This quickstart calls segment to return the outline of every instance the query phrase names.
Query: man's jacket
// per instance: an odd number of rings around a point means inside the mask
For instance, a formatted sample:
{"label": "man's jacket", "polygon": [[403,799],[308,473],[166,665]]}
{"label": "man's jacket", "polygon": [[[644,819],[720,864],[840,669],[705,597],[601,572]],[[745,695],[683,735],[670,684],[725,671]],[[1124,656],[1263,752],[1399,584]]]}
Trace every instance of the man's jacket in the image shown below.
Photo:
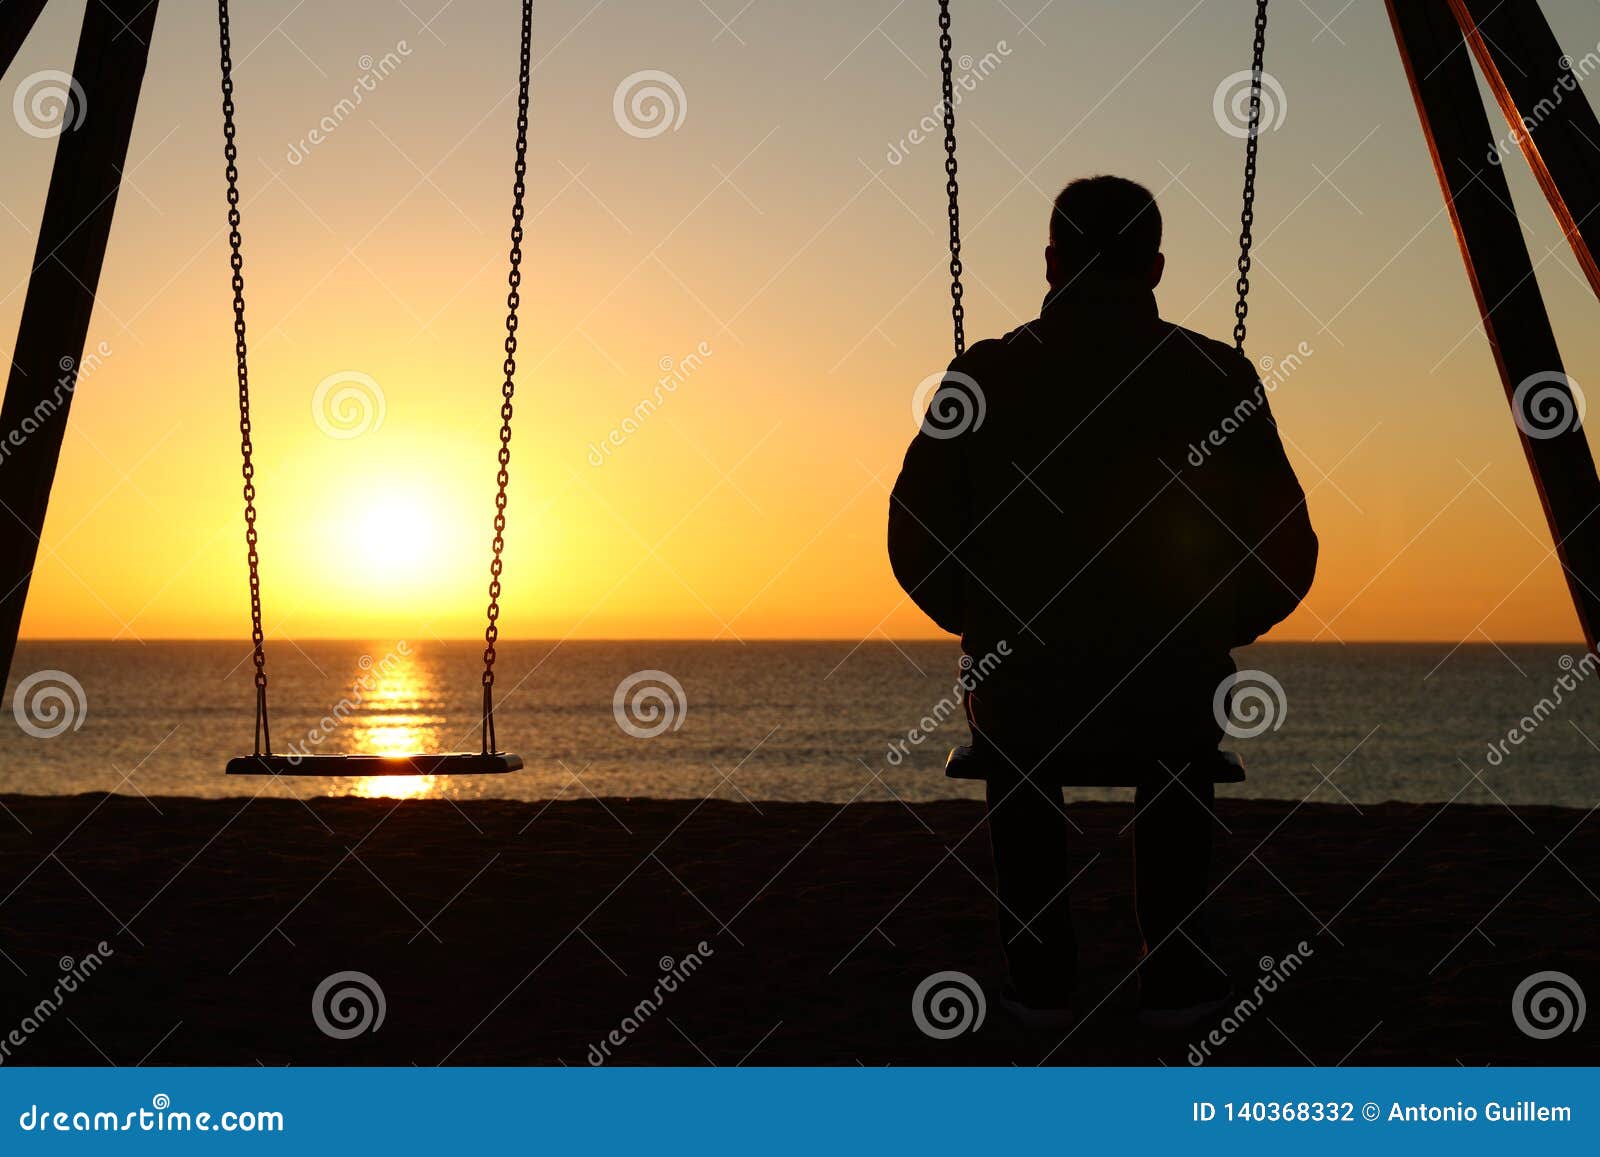
{"label": "man's jacket", "polygon": [[894,574],[913,600],[941,627],[959,635],[995,697],[1014,694],[1054,705],[1050,724],[1075,750],[1170,751],[1217,739],[1213,693],[1234,669],[1229,651],[1257,638],[1295,609],[1311,585],[1318,551],[1301,487],[1284,453],[1263,387],[1249,362],[1232,348],[1160,319],[1150,291],[1102,286],[1049,301],[1040,318],[998,340],[981,341],[952,363],[906,456],[890,502],[888,544]]}

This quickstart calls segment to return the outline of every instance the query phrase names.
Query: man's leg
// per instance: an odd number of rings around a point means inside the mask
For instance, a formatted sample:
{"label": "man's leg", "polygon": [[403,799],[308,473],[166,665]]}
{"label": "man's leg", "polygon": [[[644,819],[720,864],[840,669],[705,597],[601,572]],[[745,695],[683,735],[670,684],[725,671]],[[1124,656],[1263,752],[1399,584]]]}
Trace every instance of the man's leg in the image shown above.
{"label": "man's leg", "polygon": [[1071,878],[1067,849],[1067,828],[1060,789],[1024,782],[1010,766],[992,768],[987,787],[988,817],[999,899],[999,927],[1012,981],[1022,1002],[1038,1007],[1065,1007],[1076,977],[1076,949],[1069,911],[1067,884]]}
{"label": "man's leg", "polygon": [[1146,982],[1157,980],[1163,985],[1210,987],[1220,972],[1208,959],[1210,945],[1201,908],[1210,888],[1209,873],[1215,791],[1212,782],[1195,783],[1186,778],[1177,783],[1166,779],[1141,784],[1136,791],[1134,833],[1136,903],[1139,926],[1149,958],[1141,971]]}

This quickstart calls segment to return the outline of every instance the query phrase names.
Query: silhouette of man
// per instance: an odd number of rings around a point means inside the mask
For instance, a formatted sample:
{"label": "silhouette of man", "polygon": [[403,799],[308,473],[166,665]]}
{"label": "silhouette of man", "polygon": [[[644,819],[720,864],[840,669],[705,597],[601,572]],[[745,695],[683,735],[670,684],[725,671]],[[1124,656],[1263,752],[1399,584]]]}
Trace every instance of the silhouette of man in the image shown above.
{"label": "silhouette of man", "polygon": [[1025,1021],[1057,1025],[1069,1019],[1077,956],[1066,897],[1073,871],[1060,784],[1135,786],[1135,907],[1143,942],[1139,965],[1140,1019],[1179,1028],[1224,1006],[1231,986],[1210,951],[1200,912],[1207,894],[1216,762],[1233,649],[1256,639],[1295,609],[1311,585],[1318,550],[1302,490],[1284,452],[1262,387],[1250,362],[1232,348],[1160,319],[1153,292],[1164,274],[1160,213],[1148,189],[1120,177],[1098,176],[1069,183],[1055,201],[1045,256],[1048,289],[1040,317],[997,340],[981,341],[952,362],[907,453],[890,505],[888,551],[898,581],[922,610],[963,642],[969,724],[988,771],[988,817],[998,885],[999,921],[1010,974],[1003,1000]]}

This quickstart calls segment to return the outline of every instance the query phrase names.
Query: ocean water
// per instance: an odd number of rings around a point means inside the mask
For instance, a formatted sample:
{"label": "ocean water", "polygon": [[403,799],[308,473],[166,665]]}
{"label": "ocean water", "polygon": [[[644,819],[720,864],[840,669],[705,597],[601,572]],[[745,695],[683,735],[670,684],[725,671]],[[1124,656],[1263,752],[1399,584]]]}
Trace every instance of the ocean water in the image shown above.
{"label": "ocean water", "polygon": [[[248,645],[216,642],[119,643],[29,641],[20,646],[0,718],[0,793],[67,794],[91,791],[212,797],[340,794],[534,799],[624,796],[837,801],[977,797],[978,788],[942,776],[944,753],[966,735],[959,714],[923,731],[952,708],[958,648],[943,642],[511,642],[500,648],[497,721],[501,745],[527,760],[525,772],[495,778],[265,780],[222,776],[225,760],[250,749],[254,712]],[[1262,688],[1261,714],[1240,717],[1241,736],[1225,743],[1246,758],[1249,780],[1224,794],[1360,804],[1391,799],[1594,806],[1600,796],[1600,674],[1586,675],[1580,646],[1261,644],[1238,653],[1239,668],[1265,672],[1244,684]],[[268,644],[274,747],[317,752],[477,749],[480,646],[374,640]],[[1074,790],[1077,798],[1119,798],[1125,791]]]}

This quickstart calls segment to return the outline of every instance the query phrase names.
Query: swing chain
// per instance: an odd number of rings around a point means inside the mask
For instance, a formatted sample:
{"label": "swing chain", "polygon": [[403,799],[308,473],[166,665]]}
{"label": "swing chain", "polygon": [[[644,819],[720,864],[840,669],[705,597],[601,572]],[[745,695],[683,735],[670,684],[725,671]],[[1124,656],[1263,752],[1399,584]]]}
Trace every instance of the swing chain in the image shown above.
{"label": "swing chain", "polygon": [[1236,285],[1238,296],[1235,310],[1236,320],[1233,332],[1235,348],[1242,353],[1246,334],[1250,280],[1253,215],[1261,109],[1261,87],[1263,72],[1268,0],[1257,0],[1254,33],[1248,127],[1241,219],[1240,250],[1238,261],[1239,276]]}
{"label": "swing chain", "polygon": [[497,751],[493,710],[494,665],[497,657],[498,623],[506,516],[516,363],[522,251],[530,83],[532,0],[523,0],[513,208],[509,262],[505,351],[498,458],[497,486],[484,655],[482,718],[482,750],[485,755]]}
{"label": "swing chain", "polygon": [[939,15],[942,85],[942,102],[944,135],[946,186],[948,197],[949,240],[953,337],[955,356],[961,356],[965,349],[961,246],[955,127],[955,107],[953,78],[950,0],[939,0]]}
{"label": "swing chain", "polygon": [[244,508],[252,625],[252,640],[256,705],[255,755],[271,752],[266,693],[266,681],[256,514],[251,413],[248,377],[241,224],[231,53],[230,18],[228,0],[219,0],[219,26],[222,104],[224,126],[230,256],[237,369]]}

